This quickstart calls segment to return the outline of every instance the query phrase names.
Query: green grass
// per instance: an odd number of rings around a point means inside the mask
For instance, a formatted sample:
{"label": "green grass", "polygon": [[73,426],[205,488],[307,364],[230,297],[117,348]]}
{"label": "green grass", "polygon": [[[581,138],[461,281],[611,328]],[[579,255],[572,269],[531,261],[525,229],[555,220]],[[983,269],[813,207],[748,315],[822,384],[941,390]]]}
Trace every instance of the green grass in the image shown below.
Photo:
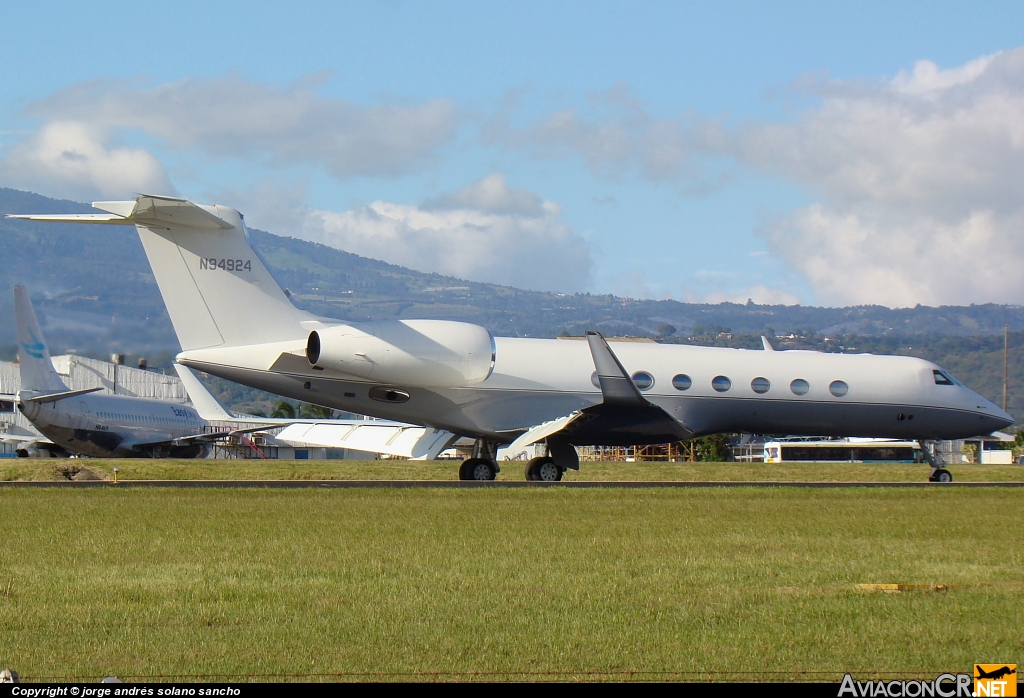
{"label": "green grass", "polygon": [[[544,677],[629,678],[592,672],[691,672],[695,674],[638,674],[639,678],[788,678],[810,672],[874,671],[933,677],[941,671],[967,671],[975,661],[1024,661],[1024,527],[1020,527],[1021,493],[1015,489],[928,490],[723,488],[692,490],[32,490],[0,488],[0,524],[5,548],[0,560],[0,666],[11,666],[25,677],[172,676],[213,674],[331,678],[352,672],[359,678],[449,678]],[[948,584],[948,592],[860,593],[853,585],[866,582]]]}
{"label": "green grass", "polygon": [[[112,467],[119,467],[121,479],[154,479],[175,480],[188,479],[345,480],[366,479],[457,480],[458,461],[410,461],[394,460],[360,461],[326,460],[322,461],[125,459],[118,460],[0,459],[0,480],[52,480],[63,479],[56,469],[71,466],[86,467],[107,480],[112,478]],[[568,471],[564,479],[599,481],[627,480],[734,481],[740,480],[771,481],[867,482],[924,481],[929,473],[926,465],[896,463],[790,463],[784,464],[625,462],[583,462],[579,471]],[[956,465],[950,467],[957,481],[1024,481],[1024,465]],[[523,480],[525,463],[519,462],[502,462],[498,480]]]}

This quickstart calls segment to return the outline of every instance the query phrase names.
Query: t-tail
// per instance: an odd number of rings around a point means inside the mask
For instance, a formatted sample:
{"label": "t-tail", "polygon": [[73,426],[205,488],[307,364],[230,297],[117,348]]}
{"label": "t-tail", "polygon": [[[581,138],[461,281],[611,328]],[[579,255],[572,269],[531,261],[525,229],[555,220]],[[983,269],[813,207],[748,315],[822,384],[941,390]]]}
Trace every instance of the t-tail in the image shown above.
{"label": "t-tail", "polygon": [[16,330],[20,368],[21,386],[22,391],[37,392],[42,394],[69,391],[54,368],[43,334],[40,328],[26,288],[19,285],[14,287],[16,318]]}
{"label": "t-tail", "polygon": [[9,217],[69,223],[118,224],[136,226],[171,320],[183,350],[237,346],[305,339],[309,332],[300,323],[315,318],[295,307],[250,243],[241,213],[229,207],[200,205],[181,199],[152,195],[141,195],[134,201],[96,202],[92,205],[106,214],[26,215]]}

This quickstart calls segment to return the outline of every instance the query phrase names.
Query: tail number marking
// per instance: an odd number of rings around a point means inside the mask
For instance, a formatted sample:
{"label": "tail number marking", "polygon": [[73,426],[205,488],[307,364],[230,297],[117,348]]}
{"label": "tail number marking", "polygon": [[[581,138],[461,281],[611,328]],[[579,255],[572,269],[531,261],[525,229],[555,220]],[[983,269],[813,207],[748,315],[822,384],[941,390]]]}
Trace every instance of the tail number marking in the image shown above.
{"label": "tail number marking", "polygon": [[252,271],[251,260],[214,258],[200,258],[200,270],[215,270],[217,269],[229,271]]}

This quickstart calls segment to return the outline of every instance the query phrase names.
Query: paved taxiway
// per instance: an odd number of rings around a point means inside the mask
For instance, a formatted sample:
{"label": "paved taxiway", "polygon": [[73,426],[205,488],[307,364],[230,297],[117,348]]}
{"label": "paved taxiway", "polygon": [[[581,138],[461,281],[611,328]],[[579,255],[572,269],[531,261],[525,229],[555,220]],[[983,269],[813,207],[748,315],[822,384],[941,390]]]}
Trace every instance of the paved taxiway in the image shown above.
{"label": "paved taxiway", "polygon": [[928,487],[951,488],[996,487],[1024,487],[1024,482],[956,482],[952,483],[910,482],[819,482],[753,481],[602,481],[537,482],[519,481],[376,480],[135,480],[116,483],[105,481],[0,481],[0,487],[85,488],[136,488],[141,487],[174,488],[259,488],[290,489],[425,488],[525,488],[548,487],[577,488],[630,488],[634,489],[653,488],[769,487],[836,488],[865,487],[870,488],[909,488]]}

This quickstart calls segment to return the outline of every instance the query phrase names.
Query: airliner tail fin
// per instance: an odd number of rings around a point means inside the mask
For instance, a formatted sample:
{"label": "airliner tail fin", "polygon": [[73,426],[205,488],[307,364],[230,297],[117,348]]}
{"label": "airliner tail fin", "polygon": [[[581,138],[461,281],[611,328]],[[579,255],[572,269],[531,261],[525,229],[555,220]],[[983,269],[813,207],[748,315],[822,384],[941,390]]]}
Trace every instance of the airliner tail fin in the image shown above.
{"label": "airliner tail fin", "polygon": [[53,367],[50,355],[31,303],[27,289],[20,285],[14,287],[16,318],[16,330],[22,390],[46,392],[65,392],[69,390]]}

